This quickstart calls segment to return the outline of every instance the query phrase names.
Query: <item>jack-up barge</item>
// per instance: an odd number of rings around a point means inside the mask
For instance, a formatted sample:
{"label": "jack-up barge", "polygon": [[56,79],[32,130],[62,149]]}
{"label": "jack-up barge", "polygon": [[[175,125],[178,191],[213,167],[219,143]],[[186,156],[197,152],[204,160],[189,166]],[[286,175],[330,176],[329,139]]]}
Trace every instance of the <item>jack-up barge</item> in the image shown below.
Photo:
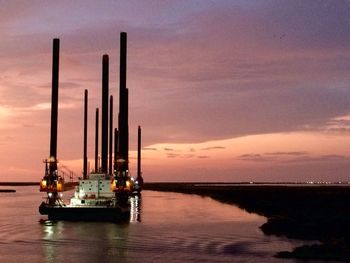
{"label": "jack-up barge", "polygon": [[[88,174],[87,168],[87,124],[88,102],[88,91],[85,89],[84,104],[84,143],[83,176],[75,190],[74,195],[70,200],[70,204],[65,204],[61,198],[65,184],[64,179],[58,172],[57,146],[58,103],[59,65],[59,39],[53,39],[52,89],[51,116],[50,157],[45,161],[45,174],[40,184],[40,191],[47,193],[46,201],[39,206],[40,214],[47,215],[49,220],[99,221],[114,221],[127,220],[130,216],[130,197],[134,195],[140,196],[143,183],[143,179],[141,175],[141,127],[138,128],[138,151],[137,178],[131,178],[129,171],[129,139],[128,116],[128,91],[126,84],[127,33],[121,31],[120,38],[120,75],[118,129],[114,128],[114,156],[112,160],[113,134],[113,97],[109,95],[109,55],[103,55],[102,62],[102,118],[101,141],[101,167],[99,167],[98,147],[99,115],[98,107],[96,111],[95,150],[95,172]],[[109,112],[109,126],[108,123],[108,108]],[[108,99],[110,99],[110,104],[108,107]]]}

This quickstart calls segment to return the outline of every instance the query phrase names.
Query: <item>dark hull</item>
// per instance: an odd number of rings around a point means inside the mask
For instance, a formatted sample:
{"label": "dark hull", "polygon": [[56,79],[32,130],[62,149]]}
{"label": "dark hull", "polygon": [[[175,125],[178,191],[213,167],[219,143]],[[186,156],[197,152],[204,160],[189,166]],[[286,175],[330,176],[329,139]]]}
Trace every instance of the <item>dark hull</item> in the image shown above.
{"label": "dark hull", "polygon": [[40,214],[44,215],[48,215],[48,219],[51,220],[79,221],[98,221],[121,222],[127,222],[130,218],[130,211],[129,207],[94,207],[68,207],[50,206],[44,203],[42,203],[39,208]]}

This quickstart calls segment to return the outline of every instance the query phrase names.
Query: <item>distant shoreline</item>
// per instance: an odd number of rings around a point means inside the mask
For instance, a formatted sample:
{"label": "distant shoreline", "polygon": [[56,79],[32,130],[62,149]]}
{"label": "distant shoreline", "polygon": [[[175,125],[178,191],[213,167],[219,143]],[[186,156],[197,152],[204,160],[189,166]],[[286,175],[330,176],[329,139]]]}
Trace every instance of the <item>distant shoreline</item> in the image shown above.
{"label": "distant shoreline", "polygon": [[0,186],[31,186],[38,185],[41,183],[37,182],[0,182]]}
{"label": "distant shoreline", "polygon": [[[344,186],[342,187],[350,186],[350,182],[326,182],[322,181],[318,182],[265,182],[255,182],[243,181],[241,182],[146,182],[145,185],[173,185],[178,185],[213,186],[233,186],[237,185],[252,186],[270,186],[268,185],[275,186],[273,185],[279,186],[283,185],[288,186]],[[36,182],[0,182],[0,186],[32,186],[40,184],[39,180]]]}
{"label": "distant shoreline", "polygon": [[13,189],[0,189],[0,193],[12,193],[17,191]]}

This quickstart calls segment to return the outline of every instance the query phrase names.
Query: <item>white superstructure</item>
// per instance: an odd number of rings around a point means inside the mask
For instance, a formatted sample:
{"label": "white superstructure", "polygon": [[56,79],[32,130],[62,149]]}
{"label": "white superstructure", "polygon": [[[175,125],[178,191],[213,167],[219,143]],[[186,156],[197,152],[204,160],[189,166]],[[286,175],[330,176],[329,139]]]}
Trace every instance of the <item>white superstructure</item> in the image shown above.
{"label": "white superstructure", "polygon": [[111,204],[113,199],[114,199],[115,195],[111,188],[111,180],[104,174],[90,174],[89,179],[85,180],[80,180],[78,185],[75,190],[74,197],[71,198],[70,203],[71,206],[88,206],[93,205],[91,206],[102,205],[107,205]]}

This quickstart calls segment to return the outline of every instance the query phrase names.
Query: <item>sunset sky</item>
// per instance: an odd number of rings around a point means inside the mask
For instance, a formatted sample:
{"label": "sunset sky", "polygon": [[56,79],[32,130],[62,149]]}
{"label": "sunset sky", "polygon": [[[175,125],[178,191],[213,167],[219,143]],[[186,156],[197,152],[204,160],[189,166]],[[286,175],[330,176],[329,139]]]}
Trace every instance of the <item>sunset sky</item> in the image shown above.
{"label": "sunset sky", "polygon": [[131,173],[136,174],[135,167],[137,124],[143,127],[143,174],[146,181],[262,181],[350,180],[350,0],[254,0],[102,1],[82,0],[78,1],[0,1],[0,181],[40,181],[44,172],[43,161],[49,154],[52,39],[57,37],[61,39],[58,144],[58,156],[61,165],[69,167],[81,176],[82,170],[83,129],[83,89],[89,89],[89,123],[88,154],[93,168],[94,150],[94,115],[96,107],[101,107],[101,71],[102,55],[106,53],[110,55],[110,93],[118,100],[119,60],[119,32],[128,32],[128,59],[127,86],[129,90],[130,119]]}

